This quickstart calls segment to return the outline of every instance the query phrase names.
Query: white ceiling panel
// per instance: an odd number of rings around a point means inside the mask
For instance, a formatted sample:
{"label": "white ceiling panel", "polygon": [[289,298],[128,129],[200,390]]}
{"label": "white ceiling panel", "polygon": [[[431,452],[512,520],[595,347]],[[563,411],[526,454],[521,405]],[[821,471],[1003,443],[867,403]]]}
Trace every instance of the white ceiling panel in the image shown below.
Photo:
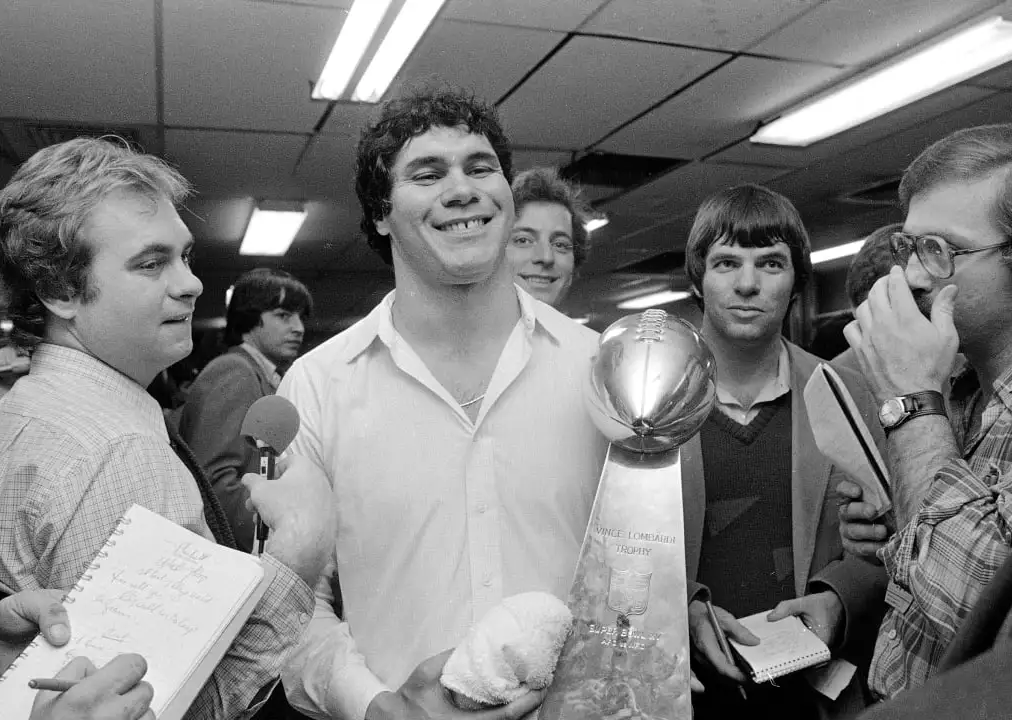
{"label": "white ceiling panel", "polygon": [[515,143],[575,150],[586,147],[623,122],[684,85],[692,79],[726,59],[723,54],[629,41],[592,37],[576,37],[556,54],[500,106],[501,111]]}
{"label": "white ceiling panel", "polygon": [[305,192],[291,175],[298,155],[307,140],[304,136],[292,135],[213,131],[167,130],[165,137],[166,158],[178,167],[184,176],[190,180],[201,195],[215,197],[233,197],[246,196],[277,199],[304,199]]}
{"label": "white ceiling panel", "polygon": [[295,175],[302,186],[313,195],[329,197],[345,203],[355,203],[355,155],[358,130],[353,136],[321,135],[315,138],[305,153]]}
{"label": "white ceiling panel", "polygon": [[751,132],[759,122],[773,115],[781,109],[820,89],[841,73],[838,69],[808,64],[739,57],[602,143],[600,149],[623,153],[669,157],[697,158]]}
{"label": "white ceiling panel", "polygon": [[401,83],[406,85],[441,81],[472,90],[481,98],[494,102],[510,89],[554,47],[565,37],[562,33],[548,31],[445,20],[435,24],[428,32],[421,45],[413,55],[406,69],[399,75]]}
{"label": "white ceiling panel", "polygon": [[850,130],[804,148],[783,147],[753,144],[746,139],[710,159],[719,162],[739,162],[791,167],[808,165],[815,161],[841,154],[925,121],[924,120],[979,101],[991,94],[993,90],[963,85],[942,91],[920,101],[868,122]]}
{"label": "white ceiling panel", "polygon": [[132,0],[91,0],[87,2],[5,2],[0,14],[0,111],[5,117],[25,117],[93,123],[143,124],[156,122],[154,11],[152,2]]}
{"label": "white ceiling panel", "polygon": [[584,26],[583,31],[605,33],[727,50],[743,50],[788,23],[802,12],[818,4],[820,0],[614,0]]}
{"label": "white ceiling panel", "polygon": [[623,211],[647,217],[674,218],[694,213],[701,202],[710,195],[722,189],[745,183],[763,183],[784,172],[782,169],[761,166],[702,163],[697,162],[683,166],[607,204],[606,209],[614,207]]}
{"label": "white ceiling panel", "polygon": [[310,83],[316,80],[344,20],[347,11],[312,6],[232,0],[164,0],[165,120],[168,125],[199,127],[226,127],[246,130],[311,131],[327,104],[310,100]]}
{"label": "white ceiling panel", "polygon": [[[561,152],[530,150],[518,150],[513,152],[513,164],[514,172],[520,172],[535,167],[553,167],[560,168],[571,163],[572,153]],[[507,133],[511,130],[507,127]]]}
{"label": "white ceiling panel", "polygon": [[846,65],[861,65],[891,54],[937,35],[982,11],[996,5],[996,0],[889,0],[828,0],[749,50],[758,53]]}
{"label": "white ceiling panel", "polygon": [[524,27],[564,31],[574,30],[601,5],[605,4],[606,0],[511,0],[505,3],[498,0],[450,0],[440,17],[479,22],[512,25]]}

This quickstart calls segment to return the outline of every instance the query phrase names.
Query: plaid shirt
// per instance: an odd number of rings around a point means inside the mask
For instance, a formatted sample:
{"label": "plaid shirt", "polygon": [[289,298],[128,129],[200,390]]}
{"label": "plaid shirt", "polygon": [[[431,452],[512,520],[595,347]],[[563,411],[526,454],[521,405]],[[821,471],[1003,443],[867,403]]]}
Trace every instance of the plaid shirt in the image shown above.
{"label": "plaid shirt", "polygon": [[[69,589],[97,553],[126,509],[136,502],[209,539],[213,539],[205,521],[200,493],[194,479],[170,447],[160,407],[139,385],[88,354],[45,343],[33,353],[31,370],[0,403],[0,584],[8,592],[45,588]],[[309,621],[313,605],[313,592],[291,570],[265,556],[279,571],[268,591],[187,714],[188,720],[248,717],[260,707]]]}
{"label": "plaid shirt", "polygon": [[[939,663],[944,652],[980,594],[1009,555],[1012,544],[1012,368],[996,381],[993,395],[983,413],[980,428],[972,437],[968,437],[974,405],[982,395],[974,371],[967,369],[953,379],[949,404],[954,433],[963,457],[949,461],[938,471],[917,514],[880,552],[892,583],[901,589],[898,600],[891,601],[879,633],[870,672],[870,688],[881,697],[891,697],[905,689],[922,685]],[[909,591],[910,603],[903,601],[903,591]]]}

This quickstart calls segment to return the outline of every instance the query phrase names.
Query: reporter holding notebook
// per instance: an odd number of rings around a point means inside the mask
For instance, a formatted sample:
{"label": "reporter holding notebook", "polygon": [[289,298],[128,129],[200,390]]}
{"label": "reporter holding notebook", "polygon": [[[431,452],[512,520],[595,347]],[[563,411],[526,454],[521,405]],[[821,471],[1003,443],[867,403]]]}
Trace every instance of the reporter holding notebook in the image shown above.
{"label": "reporter holding notebook", "polygon": [[[137,503],[204,537],[234,548],[234,540],[212,491],[189,450],[166,429],[160,408],[144,389],[159,372],[190,353],[192,308],[203,287],[188,267],[194,240],[174,209],[190,190],[184,178],[160,161],[109,141],[81,138],[43,149],[27,161],[0,194],[0,273],[14,325],[13,341],[32,352],[32,372],[0,401],[0,522],[6,537],[0,552],[0,592],[73,587],[128,507]],[[310,463],[300,463],[273,484],[252,482],[251,494],[258,511],[274,529],[263,562],[277,573],[263,598],[191,708],[187,718],[232,718],[252,716],[273,689],[281,668],[308,623],[313,610],[313,590],[329,549],[319,539],[334,536],[329,488],[323,475]]]}

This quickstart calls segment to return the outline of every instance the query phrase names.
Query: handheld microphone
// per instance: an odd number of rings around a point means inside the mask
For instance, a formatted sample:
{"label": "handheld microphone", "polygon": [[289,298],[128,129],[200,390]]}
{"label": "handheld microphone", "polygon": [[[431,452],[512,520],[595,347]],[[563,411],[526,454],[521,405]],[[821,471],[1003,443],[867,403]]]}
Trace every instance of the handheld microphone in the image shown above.
{"label": "handheld microphone", "polygon": [[[300,425],[300,417],[294,405],[283,397],[269,395],[255,401],[248,410],[241,426],[240,433],[256,442],[259,455],[259,475],[270,480],[275,479],[275,464],[277,456],[288,447],[298,432]],[[262,555],[269,530],[258,513],[255,513],[254,556]]]}

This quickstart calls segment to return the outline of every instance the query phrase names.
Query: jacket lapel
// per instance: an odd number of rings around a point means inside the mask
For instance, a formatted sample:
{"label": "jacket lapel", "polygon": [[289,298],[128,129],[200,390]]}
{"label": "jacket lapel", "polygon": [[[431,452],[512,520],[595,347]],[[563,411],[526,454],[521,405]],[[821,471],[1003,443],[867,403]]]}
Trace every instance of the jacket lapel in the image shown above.
{"label": "jacket lapel", "polygon": [[802,392],[817,364],[818,360],[791,343],[787,343],[791,364],[792,420],[792,493],[793,555],[796,591],[798,597],[804,594],[811,568],[817,534],[829,478],[830,462],[820,452],[815,442]]}
{"label": "jacket lapel", "polygon": [[686,560],[686,577],[690,582],[696,580],[698,572],[706,505],[704,476],[700,437],[698,433],[681,447],[680,451],[684,525],[684,536]]}

